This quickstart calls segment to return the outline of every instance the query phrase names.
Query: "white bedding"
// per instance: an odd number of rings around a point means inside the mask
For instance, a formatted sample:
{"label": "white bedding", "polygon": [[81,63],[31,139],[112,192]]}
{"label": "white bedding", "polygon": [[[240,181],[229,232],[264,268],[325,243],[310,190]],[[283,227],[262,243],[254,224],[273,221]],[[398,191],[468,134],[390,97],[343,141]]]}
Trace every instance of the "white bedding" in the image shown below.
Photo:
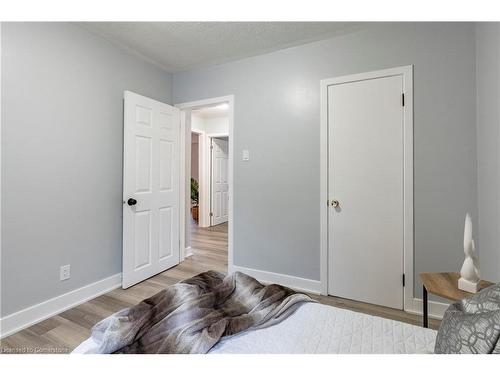
{"label": "white bedding", "polygon": [[[328,353],[332,354],[351,353],[386,353],[390,354],[433,353],[436,331],[400,322],[319,304],[307,303],[302,306],[292,315],[284,321],[274,326],[258,330],[242,333],[223,340],[213,347],[209,354],[258,354],[271,353],[281,354],[306,353],[313,354]],[[96,345],[92,339],[88,339],[75,349],[73,353],[92,353]]]}

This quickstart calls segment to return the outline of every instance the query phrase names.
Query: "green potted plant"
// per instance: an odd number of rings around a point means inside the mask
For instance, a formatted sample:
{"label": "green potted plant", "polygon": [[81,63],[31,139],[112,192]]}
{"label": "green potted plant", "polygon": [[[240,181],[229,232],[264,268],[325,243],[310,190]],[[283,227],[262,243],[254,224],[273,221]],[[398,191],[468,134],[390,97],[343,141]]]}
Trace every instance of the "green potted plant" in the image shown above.
{"label": "green potted plant", "polygon": [[199,218],[199,183],[195,179],[191,178],[191,201],[192,205],[191,210],[192,216],[195,221],[198,222]]}

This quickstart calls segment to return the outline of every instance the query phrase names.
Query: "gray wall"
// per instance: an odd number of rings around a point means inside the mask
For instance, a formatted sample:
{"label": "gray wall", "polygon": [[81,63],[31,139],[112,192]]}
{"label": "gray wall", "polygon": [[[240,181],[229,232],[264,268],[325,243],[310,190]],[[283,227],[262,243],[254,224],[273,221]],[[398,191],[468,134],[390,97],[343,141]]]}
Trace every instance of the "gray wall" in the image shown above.
{"label": "gray wall", "polygon": [[[122,97],[125,89],[149,96],[167,103],[171,102],[171,75],[117,48],[103,39],[71,24],[41,24],[2,23],[2,258],[2,316],[112,275],[121,272],[122,148]],[[71,280],[59,282],[59,266],[71,263]]]}
{"label": "gray wall", "polygon": [[[466,210],[477,216],[475,106],[475,24],[411,24],[377,25],[370,29],[322,41],[200,70],[174,74],[174,103],[230,94],[235,94],[235,123],[234,140],[235,160],[234,183],[234,259],[236,265],[318,280],[320,275],[319,238],[319,81],[324,78],[410,64],[414,64],[415,121],[414,125],[415,221],[415,274],[424,271],[458,270],[463,260],[463,223]],[[252,161],[241,162],[241,150],[248,147]],[[415,291],[420,294],[420,283]]]}
{"label": "gray wall", "polygon": [[500,281],[500,23],[485,23],[477,25],[476,36],[477,61],[476,65],[477,87],[477,147],[478,177],[479,229],[479,252],[482,277],[491,280]]}

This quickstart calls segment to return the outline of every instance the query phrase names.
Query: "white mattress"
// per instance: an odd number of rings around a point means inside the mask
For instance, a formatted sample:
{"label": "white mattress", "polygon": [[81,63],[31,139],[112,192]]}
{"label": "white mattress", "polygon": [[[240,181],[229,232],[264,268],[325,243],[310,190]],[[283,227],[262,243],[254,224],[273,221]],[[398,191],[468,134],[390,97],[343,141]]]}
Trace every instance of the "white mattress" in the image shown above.
{"label": "white mattress", "polygon": [[[360,354],[369,353],[403,354],[418,353],[433,353],[436,331],[400,322],[319,304],[307,303],[302,306],[292,315],[283,322],[268,328],[242,333],[222,340],[208,353],[213,354],[288,354],[301,353],[315,354],[326,353],[333,354],[356,353]],[[92,339],[88,339],[75,349],[74,353],[92,353],[96,346]]]}

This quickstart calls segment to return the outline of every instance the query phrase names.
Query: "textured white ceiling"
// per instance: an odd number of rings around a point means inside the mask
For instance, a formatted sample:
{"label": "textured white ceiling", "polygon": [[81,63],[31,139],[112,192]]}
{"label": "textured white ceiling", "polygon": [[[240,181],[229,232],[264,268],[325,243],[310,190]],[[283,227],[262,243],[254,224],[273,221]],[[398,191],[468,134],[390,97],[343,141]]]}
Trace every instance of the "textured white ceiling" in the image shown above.
{"label": "textured white ceiling", "polygon": [[171,72],[175,72],[227,62],[245,57],[257,55],[357,30],[362,27],[362,23],[336,22],[88,22],[78,24],[131,51]]}

